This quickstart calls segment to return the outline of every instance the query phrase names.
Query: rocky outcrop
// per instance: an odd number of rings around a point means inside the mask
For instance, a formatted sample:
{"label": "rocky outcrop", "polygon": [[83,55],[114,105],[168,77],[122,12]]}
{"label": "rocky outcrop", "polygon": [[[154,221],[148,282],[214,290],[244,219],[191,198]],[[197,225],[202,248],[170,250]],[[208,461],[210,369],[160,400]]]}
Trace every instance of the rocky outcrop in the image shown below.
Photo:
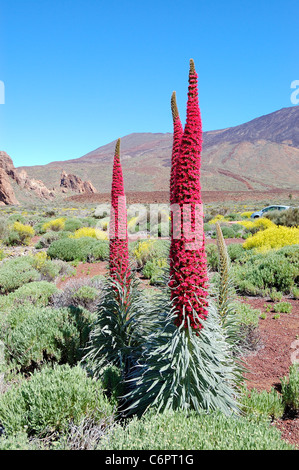
{"label": "rocky outcrop", "polygon": [[27,190],[34,192],[36,196],[37,196],[42,199],[52,200],[55,196],[55,192],[53,190],[49,190],[41,180],[31,179],[28,176],[27,172],[23,169],[21,171],[17,173],[18,183],[21,187]]}
{"label": "rocky outcrop", "polygon": [[61,175],[60,184],[61,189],[62,187],[62,191],[64,194],[68,190],[82,194],[83,193],[87,193],[91,194],[93,193],[97,193],[97,191],[90,181],[84,181],[79,177],[75,175],[71,174],[68,174],[64,171],[62,171]]}
{"label": "rocky outcrop", "polygon": [[11,184],[9,176],[3,168],[0,168],[0,204],[3,205],[14,205],[18,204],[18,200],[16,199],[14,191]]}
{"label": "rocky outcrop", "polygon": [[29,178],[25,170],[21,170],[20,172],[15,168],[12,160],[6,152],[0,151],[0,203],[7,205],[11,205],[18,204],[11,182],[15,182],[20,188],[31,192],[40,199],[50,200],[55,197],[55,192],[48,189],[42,181]]}

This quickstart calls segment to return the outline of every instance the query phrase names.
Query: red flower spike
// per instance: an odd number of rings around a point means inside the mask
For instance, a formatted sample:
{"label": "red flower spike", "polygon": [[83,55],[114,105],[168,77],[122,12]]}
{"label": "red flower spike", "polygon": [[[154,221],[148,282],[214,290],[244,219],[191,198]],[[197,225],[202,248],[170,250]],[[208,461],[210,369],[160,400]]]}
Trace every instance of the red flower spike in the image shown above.
{"label": "red flower spike", "polygon": [[[185,319],[185,326],[187,329],[189,319],[190,325],[195,329],[201,330],[202,325],[198,319],[194,317],[193,310],[197,312],[198,317],[204,319],[207,315],[207,299],[208,291],[207,264],[204,243],[203,223],[198,224],[197,212],[202,205],[201,195],[200,176],[202,141],[202,126],[198,100],[197,75],[192,58],[190,61],[189,82],[186,125],[181,140],[180,148],[175,160],[175,174],[174,183],[170,182],[174,193],[169,197],[180,207],[180,216],[173,218],[172,235],[172,240],[170,252],[170,269],[171,277],[170,286],[172,290],[172,298],[178,313],[177,326]],[[183,220],[184,208],[190,209],[190,223],[191,233],[186,233]],[[174,239],[173,234],[178,232],[182,226],[182,234],[180,239]],[[173,148],[176,145],[174,134]],[[201,240],[196,245],[195,240]]]}
{"label": "red flower spike", "polygon": [[115,150],[112,181],[111,200],[111,213],[109,229],[109,237],[110,241],[109,248],[109,260],[110,274],[113,279],[117,280],[121,279],[124,285],[128,286],[130,274],[129,265],[128,240],[127,229],[127,214],[122,169],[120,161],[120,139],[118,139],[116,145]]}
{"label": "red flower spike", "polygon": [[[174,91],[171,97],[171,106],[173,122],[173,143],[171,163],[170,190],[170,203],[172,207],[171,218],[171,240],[170,255],[170,259],[172,259],[172,254],[177,251],[176,242],[176,238],[179,234],[173,235],[173,224],[177,217],[179,217],[178,207],[175,206],[176,201],[175,196],[176,166],[179,154],[183,132],[183,129],[180,118],[176,101],[176,92]],[[173,278],[173,265],[174,264],[170,263],[170,277]]]}

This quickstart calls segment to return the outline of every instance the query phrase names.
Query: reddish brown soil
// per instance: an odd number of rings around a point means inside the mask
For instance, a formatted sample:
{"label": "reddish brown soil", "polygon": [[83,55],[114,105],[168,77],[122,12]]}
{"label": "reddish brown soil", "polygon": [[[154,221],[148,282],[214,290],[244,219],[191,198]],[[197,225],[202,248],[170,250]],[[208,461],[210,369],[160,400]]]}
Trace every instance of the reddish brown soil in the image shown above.
{"label": "reddish brown soil", "polygon": [[[253,201],[273,200],[282,199],[287,199],[290,192],[292,193],[294,199],[299,198],[299,191],[278,189],[274,189],[266,191],[258,191],[254,190],[242,191],[202,191],[202,199],[204,203],[231,201],[239,202],[252,200]],[[126,192],[127,204],[138,203],[148,204],[161,203],[169,203],[169,191],[157,191],[153,192]],[[68,197],[64,200],[82,203],[109,203],[111,197],[110,193],[99,193],[95,194],[82,194]]]}
{"label": "reddish brown soil", "polygon": [[74,279],[91,278],[97,275],[105,275],[107,272],[107,262],[101,261],[102,262],[92,263],[79,263],[79,264],[76,268],[76,273],[74,276],[62,278],[63,279],[58,280],[56,284],[59,289],[63,288],[65,284],[69,281]]}
{"label": "reddish brown soil", "polygon": [[[299,360],[299,344],[294,342],[299,339],[299,301],[287,298],[281,299],[292,304],[292,312],[288,314],[282,312],[279,319],[274,319],[275,312],[273,310],[274,303],[261,298],[246,297],[245,301],[255,308],[257,308],[266,313],[267,317],[265,320],[260,319],[259,333],[260,331],[260,340],[259,349],[254,353],[248,355],[244,358],[248,372],[246,376],[248,388],[255,388],[259,390],[269,390],[273,387],[280,391],[280,378],[288,375],[290,366],[293,360]],[[299,415],[289,418],[278,420],[274,423],[281,431],[283,438],[295,445],[299,448]],[[266,312],[267,306],[272,306],[271,312]]]}

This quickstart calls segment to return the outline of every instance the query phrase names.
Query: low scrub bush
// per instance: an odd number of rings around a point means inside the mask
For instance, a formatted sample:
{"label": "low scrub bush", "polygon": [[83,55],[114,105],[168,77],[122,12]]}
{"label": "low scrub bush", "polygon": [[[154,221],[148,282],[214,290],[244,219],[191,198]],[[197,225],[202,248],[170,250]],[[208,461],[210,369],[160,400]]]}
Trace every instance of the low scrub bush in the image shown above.
{"label": "low scrub bush", "polygon": [[271,388],[270,393],[265,390],[260,392],[255,389],[250,390],[244,389],[242,396],[242,402],[243,410],[249,417],[253,416],[254,418],[261,419],[265,418],[278,419],[282,417],[284,413],[284,406],[283,402],[282,397],[275,389]]}
{"label": "low scrub bush", "polygon": [[276,304],[273,309],[275,313],[291,313],[292,311],[292,304],[288,302],[280,302]]}
{"label": "low scrub bush", "polygon": [[167,260],[163,258],[159,259],[155,259],[152,261],[147,261],[143,270],[143,274],[146,279],[150,279],[150,284],[153,285],[163,284],[164,282],[163,278],[164,276],[165,270],[168,266]]}
{"label": "low scrub bush", "polygon": [[0,269],[0,293],[5,294],[13,291],[17,289],[23,285],[40,279],[40,275],[38,271],[33,268],[31,261],[29,257],[21,257],[13,259],[10,260],[6,260],[1,264]]}
{"label": "low scrub bush", "polygon": [[13,292],[5,296],[0,297],[0,307],[1,311],[5,306],[5,309],[9,309],[18,305],[26,303],[30,303],[39,307],[48,305],[50,299],[58,290],[55,284],[44,281],[40,281],[38,282],[33,282],[24,285]]}
{"label": "low scrub bush", "polygon": [[49,307],[38,307],[33,305],[27,301],[17,307],[12,308],[2,320],[2,331],[0,336],[7,350],[7,362],[10,363],[18,369],[25,369],[39,366],[45,361],[56,361],[62,363],[75,364],[82,356],[82,348],[85,347],[94,317],[89,311],[78,307],[63,308],[57,309]]}
{"label": "low scrub bush", "polygon": [[91,262],[97,260],[103,260],[107,258],[109,253],[109,248],[107,242],[87,237],[77,239],[75,238],[70,238],[58,240],[53,242],[48,249],[47,253],[50,258],[54,258],[66,261],[87,261]]}
{"label": "low scrub bush", "polygon": [[165,258],[168,256],[169,248],[169,242],[162,240],[156,240],[151,239],[147,240],[141,240],[134,242],[130,244],[130,252],[134,259],[137,263],[138,268],[143,268],[148,261],[153,261],[154,259]]}
{"label": "low scrub bush", "polygon": [[102,297],[103,284],[101,280],[96,278],[96,279],[83,278],[83,279],[70,280],[64,287],[62,290],[58,291],[53,295],[52,299],[52,303],[55,308],[70,307],[68,306],[78,307],[82,307],[92,312],[95,312],[100,301]]}
{"label": "low scrub bush", "polygon": [[258,309],[254,309],[248,304],[241,302],[234,302],[234,314],[236,318],[236,322],[238,326],[238,330],[237,341],[241,349],[255,349],[259,341],[259,335],[258,331],[259,319],[262,312]]}
{"label": "low scrub bush", "polygon": [[217,246],[213,244],[208,244],[206,247],[206,252],[208,267],[213,271],[218,271],[219,258]]}
{"label": "low scrub bush", "polygon": [[241,244],[235,243],[237,244],[230,244],[227,248],[230,259],[233,262],[243,257],[246,251],[245,250]]}
{"label": "low scrub bush", "polygon": [[269,296],[272,301],[274,302],[281,301],[281,300],[283,296],[284,295],[280,292],[279,292],[274,288],[273,287],[269,293]]}
{"label": "low scrub bush", "polygon": [[81,221],[77,218],[67,218],[65,221],[64,227],[64,231],[73,232],[74,232],[79,229],[82,228],[83,225]]}
{"label": "low scrub bush", "polygon": [[290,366],[289,372],[289,376],[281,379],[281,389],[283,400],[286,406],[290,409],[294,411],[299,411],[299,365],[295,363]]}
{"label": "low scrub bush", "polygon": [[224,226],[223,228],[222,226],[222,231],[224,239],[225,238],[235,238],[235,233],[236,233],[233,228]]}
{"label": "low scrub bush", "polygon": [[202,414],[182,412],[167,412],[160,414],[147,414],[141,419],[133,418],[125,428],[117,424],[108,435],[103,437],[98,450],[191,450],[249,450],[292,449],[293,447],[282,440],[280,432],[265,422],[257,423],[256,421],[243,418],[226,417],[220,413]]}
{"label": "low scrub bush", "polygon": [[255,295],[262,294],[265,290],[274,288],[278,291],[285,293],[289,293],[299,278],[298,261],[299,250],[292,247],[287,247],[276,251],[272,251],[262,254],[252,254],[246,258],[241,258],[239,263],[235,263],[233,267],[234,278],[238,289],[241,294]]}
{"label": "low scrub bush", "polygon": [[290,208],[290,209],[282,211],[274,211],[269,212],[266,216],[268,218],[274,223],[278,225],[289,227],[298,227],[299,225],[299,208]]}
{"label": "low scrub bush", "polygon": [[52,367],[45,367],[39,372],[35,371],[29,381],[24,379],[20,385],[11,387],[8,391],[0,396],[0,421],[5,431],[6,435],[11,436],[20,432],[25,432],[31,436],[49,436],[55,433],[66,433],[69,429],[71,424],[79,424],[84,417],[92,417],[95,422],[110,418],[113,414],[113,407],[104,396],[101,383],[88,378],[84,370],[78,366],[71,368],[67,365],[57,366]]}
{"label": "low scrub bush", "polygon": [[25,225],[20,222],[16,221],[11,228],[11,229],[8,235],[4,241],[5,244],[14,246],[15,245],[27,245],[29,244],[32,237],[34,236],[35,232],[33,228],[29,225]]}

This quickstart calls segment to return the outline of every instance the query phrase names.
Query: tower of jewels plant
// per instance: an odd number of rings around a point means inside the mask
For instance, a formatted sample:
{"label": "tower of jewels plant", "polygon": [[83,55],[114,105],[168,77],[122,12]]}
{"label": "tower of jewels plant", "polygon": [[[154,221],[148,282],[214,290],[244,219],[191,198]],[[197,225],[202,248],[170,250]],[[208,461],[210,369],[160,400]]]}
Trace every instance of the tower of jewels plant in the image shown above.
{"label": "tower of jewels plant", "polygon": [[127,395],[125,413],[130,414],[134,413],[141,414],[152,406],[156,411],[173,410],[195,410],[199,412],[219,409],[228,415],[239,410],[236,402],[237,390],[241,377],[233,355],[233,345],[229,342],[215,303],[208,296],[208,281],[206,257],[204,247],[203,221],[200,180],[200,158],[202,138],[201,118],[198,103],[197,76],[192,59],[190,65],[186,125],[181,135],[178,113],[174,106],[174,94],[172,98],[172,107],[174,122],[177,126],[174,133],[170,200],[176,207],[173,212],[172,239],[170,255],[170,273],[169,290],[165,289],[155,297],[152,310],[161,314],[155,332],[149,336],[138,364],[131,372],[129,381],[130,391]]}
{"label": "tower of jewels plant", "polygon": [[[171,191],[170,200],[176,206],[173,212],[172,237],[170,255],[170,266],[172,298],[178,312],[176,323],[180,325],[184,317],[186,328],[188,319],[194,329],[200,329],[202,324],[199,320],[207,317],[207,302],[208,288],[207,265],[204,242],[203,217],[200,178],[202,142],[202,126],[198,98],[198,79],[192,58],[190,64],[186,123],[183,134],[180,130],[179,119],[173,99],[172,102],[172,110],[174,123],[173,152],[171,179]],[[198,315],[196,320],[193,314],[194,309]]]}

